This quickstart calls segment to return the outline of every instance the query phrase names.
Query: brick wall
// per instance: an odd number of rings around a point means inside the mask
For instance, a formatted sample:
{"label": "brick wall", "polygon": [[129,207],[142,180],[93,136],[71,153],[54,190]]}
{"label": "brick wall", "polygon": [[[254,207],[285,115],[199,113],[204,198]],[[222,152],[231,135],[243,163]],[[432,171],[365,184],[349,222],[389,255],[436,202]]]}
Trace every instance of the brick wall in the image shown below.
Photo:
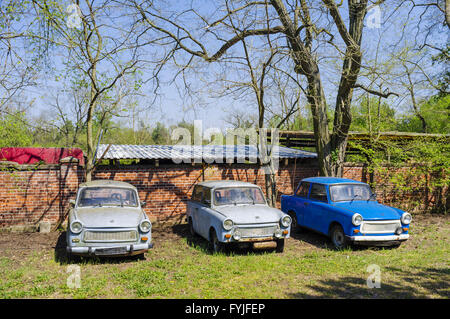
{"label": "brick wall", "polygon": [[[184,213],[186,208],[185,202],[190,197],[195,184],[204,180],[237,180],[250,182],[259,185],[264,191],[264,169],[258,169],[255,165],[233,164],[232,166],[224,165],[211,165],[206,167],[187,165],[173,165],[156,167],[139,165],[135,166],[111,167],[99,168],[93,176],[97,179],[112,179],[130,183],[138,187],[140,200],[148,202],[145,208],[148,217],[155,219],[164,219],[181,218],[180,214]],[[283,194],[291,194],[293,190],[292,185],[297,185],[301,179],[310,176],[317,176],[318,172],[316,167],[304,163],[302,164],[291,164],[280,167],[276,176],[279,197]]]}
{"label": "brick wall", "polygon": [[54,223],[63,218],[68,204],[69,199],[74,197],[79,183],[82,181],[83,171],[78,165],[72,164],[64,164],[60,165],[14,165],[7,167],[4,166],[0,167],[0,227],[12,225],[36,224],[42,221],[49,221]]}
{"label": "brick wall", "polygon": [[[218,180],[222,179],[246,181],[260,185],[264,191],[264,171],[253,165],[239,164],[227,165],[193,166],[189,164],[181,165],[162,165],[158,167],[153,165],[100,166],[94,174],[94,179],[111,179],[129,182],[137,187],[141,200],[147,202],[146,211],[150,218],[161,220],[173,219],[182,220],[186,201],[190,196],[194,185],[201,180]],[[23,165],[12,168],[0,168],[0,227],[27,224],[36,224],[40,221],[49,221],[54,224],[64,219],[67,212],[68,200],[75,197],[78,184],[83,181],[83,168],[73,164],[60,165],[28,166]],[[374,178],[378,200],[383,203],[409,210],[426,209],[435,204],[436,191],[432,192],[426,190],[426,184],[409,192],[396,190],[389,181],[389,169],[382,174],[378,174]],[[313,160],[286,164],[281,163],[276,177],[279,199],[282,194],[292,194],[295,187],[302,178],[319,175]],[[369,182],[371,177],[363,165],[349,165],[345,166],[344,177]],[[410,183],[419,183],[429,177],[416,180]],[[402,168],[406,173],[412,168]],[[442,189],[438,193],[442,200]],[[448,189],[443,194],[448,197]]]}

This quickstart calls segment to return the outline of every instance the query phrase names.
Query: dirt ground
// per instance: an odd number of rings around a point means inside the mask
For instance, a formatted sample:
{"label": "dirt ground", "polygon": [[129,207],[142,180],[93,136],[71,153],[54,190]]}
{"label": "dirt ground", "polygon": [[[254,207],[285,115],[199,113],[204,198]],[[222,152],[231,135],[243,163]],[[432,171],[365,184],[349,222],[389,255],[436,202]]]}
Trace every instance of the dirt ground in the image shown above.
{"label": "dirt ground", "polygon": [[[25,256],[31,254],[35,251],[50,250],[65,250],[65,231],[56,231],[49,233],[20,233],[0,232],[0,251],[2,256],[6,257]],[[330,247],[331,244],[328,239],[324,236],[308,230],[303,230],[291,234],[291,238],[287,241],[290,249],[292,249],[304,252],[312,251],[323,248]],[[189,233],[187,224],[183,223],[178,225],[154,227],[152,231],[153,241],[157,247],[160,243],[164,243],[170,246],[171,243],[178,243],[181,238],[189,237]],[[411,227],[412,233],[419,233],[424,229],[428,227],[436,228],[437,233],[442,232],[447,234],[450,229],[450,216],[434,215],[415,215]],[[426,242],[426,237],[411,235],[410,239],[401,245],[409,249],[414,249],[420,243]]]}

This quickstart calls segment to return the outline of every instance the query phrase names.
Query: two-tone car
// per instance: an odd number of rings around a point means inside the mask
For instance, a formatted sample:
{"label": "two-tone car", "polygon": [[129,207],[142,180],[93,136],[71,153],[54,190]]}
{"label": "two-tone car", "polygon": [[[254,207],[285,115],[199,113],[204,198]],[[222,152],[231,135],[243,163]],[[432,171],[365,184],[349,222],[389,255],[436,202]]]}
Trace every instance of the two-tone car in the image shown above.
{"label": "two-tone car", "polygon": [[365,245],[393,245],[398,246],[409,238],[409,228],[412,218],[411,214],[396,208],[387,206],[378,202],[375,195],[368,184],[350,179],[323,177],[304,178],[299,184],[294,195],[281,195],[281,210],[292,217],[293,221],[292,228],[305,227],[329,236],[335,248],[341,248],[351,243]]}
{"label": "two-tone car", "polygon": [[66,235],[67,249],[68,255],[109,256],[144,255],[153,245],[151,241],[151,234],[152,224],[142,208],[146,204],[140,201],[137,190],[133,185],[123,182],[108,180],[96,180],[80,184],[77,194],[76,200],[70,200],[71,207],[68,218],[68,225]]}
{"label": "two-tone car", "polygon": [[187,204],[187,221],[192,235],[199,235],[208,240],[214,252],[220,251],[232,244],[251,246],[255,246],[255,243],[276,242],[276,252],[284,251],[285,240],[290,234],[291,217],[279,210],[268,205],[260,187],[251,183],[238,181],[205,181],[195,185],[191,199]]}

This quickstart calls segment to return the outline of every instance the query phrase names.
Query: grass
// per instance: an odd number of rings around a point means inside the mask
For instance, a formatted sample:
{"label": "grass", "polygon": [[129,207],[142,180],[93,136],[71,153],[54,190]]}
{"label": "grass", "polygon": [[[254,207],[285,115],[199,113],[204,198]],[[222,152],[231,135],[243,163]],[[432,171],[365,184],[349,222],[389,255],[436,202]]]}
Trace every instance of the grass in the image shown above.
{"label": "grass", "polygon": [[[44,248],[39,246],[22,249],[4,248],[0,244],[0,298],[241,298],[446,298],[450,297],[449,236],[450,223],[448,217],[432,217],[417,220],[411,228],[411,239],[397,249],[369,248],[358,248],[336,251],[327,247],[329,243],[326,238],[309,231],[295,235],[288,240],[284,253],[278,254],[270,250],[254,251],[236,250],[226,254],[211,254],[203,240],[190,238],[185,225],[163,232],[155,232],[155,248],[148,253],[145,261],[132,258],[118,259],[84,259],[76,264],[80,267],[81,288],[70,288],[67,284],[69,262],[61,254],[61,247],[54,248],[50,245]],[[367,267],[372,264],[379,265],[381,272],[381,288],[367,288]],[[39,233],[32,237],[39,240]],[[7,238],[1,237],[3,243]]]}

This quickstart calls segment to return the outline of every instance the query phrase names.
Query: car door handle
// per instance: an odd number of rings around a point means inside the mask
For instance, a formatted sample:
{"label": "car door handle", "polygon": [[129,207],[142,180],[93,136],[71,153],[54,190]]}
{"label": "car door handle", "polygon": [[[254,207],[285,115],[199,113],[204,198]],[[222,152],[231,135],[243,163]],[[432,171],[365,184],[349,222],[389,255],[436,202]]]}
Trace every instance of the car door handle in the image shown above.
{"label": "car door handle", "polygon": [[310,204],[307,202],[305,202],[304,205],[307,206]]}

